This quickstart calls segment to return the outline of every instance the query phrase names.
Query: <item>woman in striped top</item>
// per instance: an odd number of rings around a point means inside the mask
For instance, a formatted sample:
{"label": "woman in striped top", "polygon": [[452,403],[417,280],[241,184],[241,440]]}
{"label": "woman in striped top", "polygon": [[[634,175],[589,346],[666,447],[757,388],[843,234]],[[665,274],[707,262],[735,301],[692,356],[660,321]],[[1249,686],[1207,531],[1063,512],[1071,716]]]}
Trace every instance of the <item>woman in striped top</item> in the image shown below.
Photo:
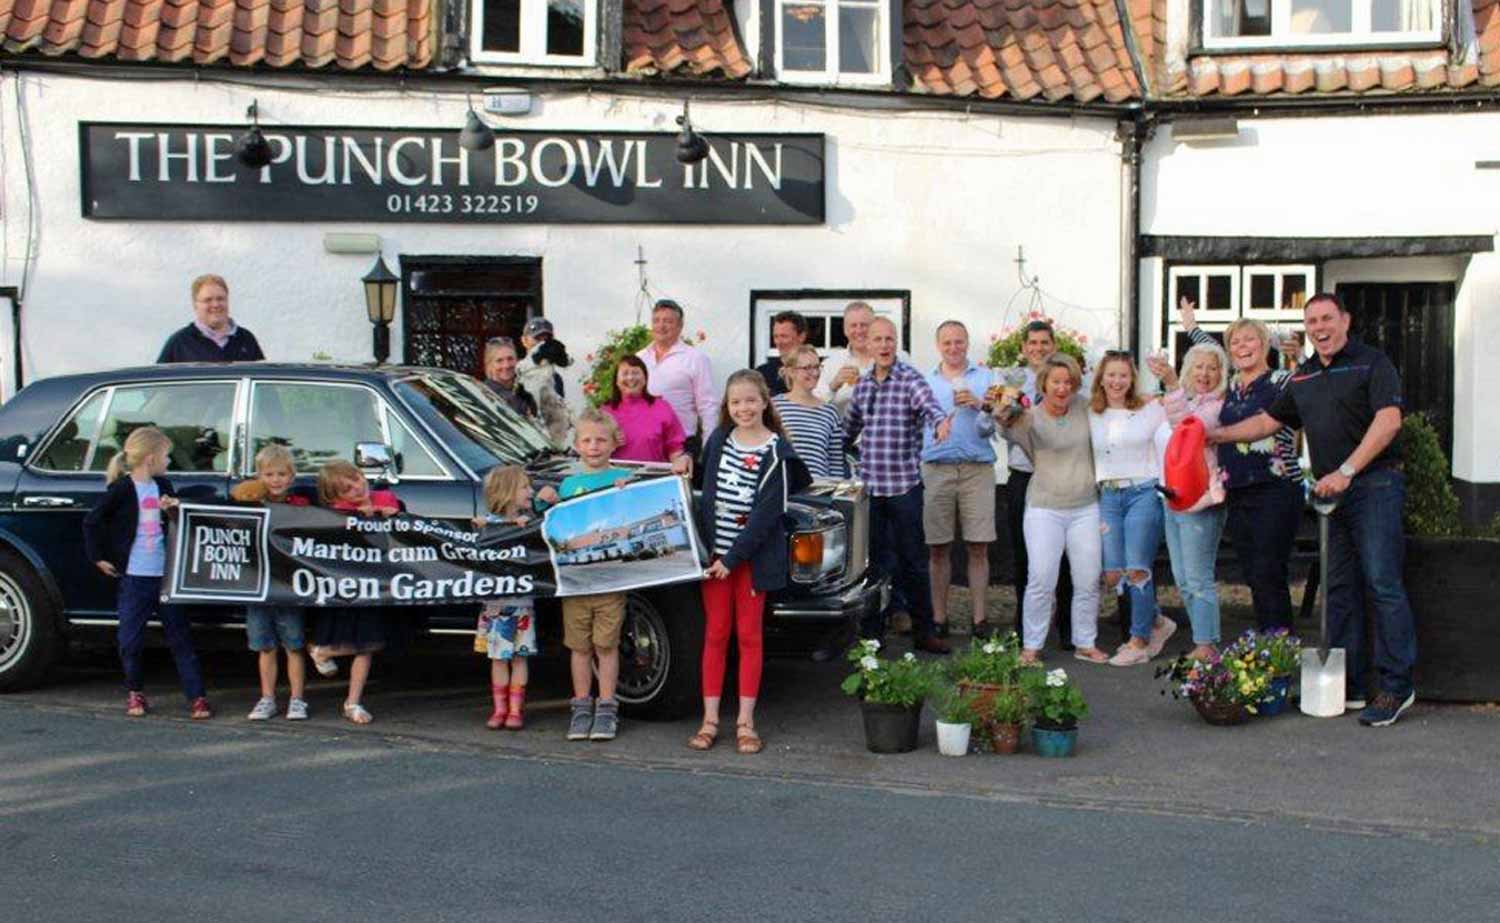
{"label": "woman in striped top", "polygon": [[789,390],[773,397],[772,404],[796,452],[815,479],[845,478],[849,476],[842,419],[837,410],[814,394],[821,372],[822,361],[814,347],[804,344],[783,362],[781,372]]}
{"label": "woman in striped top", "polygon": [[758,372],[746,368],[729,376],[721,406],[719,424],[705,444],[703,463],[704,485],[699,507],[700,535],[712,537],[713,559],[701,587],[706,623],[702,662],[703,724],[687,745],[696,750],[708,750],[717,739],[719,710],[731,627],[737,637],[739,657],[738,680],[739,709],[736,742],[739,753],[759,753],[763,745],[753,722],[763,657],[762,619],[766,592],[784,588],[789,578],[785,516],[788,497],[810,482],[806,467],[791,449],[772,406],[766,383]]}
{"label": "woman in striped top", "polygon": [[[1289,562],[1305,503],[1302,471],[1298,457],[1296,434],[1290,427],[1282,427],[1269,440],[1218,445],[1218,459],[1227,494],[1227,530],[1251,593],[1258,626],[1263,630],[1292,627]],[[1229,426],[1259,414],[1277,398],[1291,373],[1282,369],[1271,370],[1268,359],[1274,344],[1267,326],[1258,320],[1243,318],[1229,325],[1224,337],[1234,371],[1220,414],[1219,426]],[[1211,336],[1196,327],[1193,302],[1183,298],[1179,306],[1181,324],[1195,343],[1212,341]]]}

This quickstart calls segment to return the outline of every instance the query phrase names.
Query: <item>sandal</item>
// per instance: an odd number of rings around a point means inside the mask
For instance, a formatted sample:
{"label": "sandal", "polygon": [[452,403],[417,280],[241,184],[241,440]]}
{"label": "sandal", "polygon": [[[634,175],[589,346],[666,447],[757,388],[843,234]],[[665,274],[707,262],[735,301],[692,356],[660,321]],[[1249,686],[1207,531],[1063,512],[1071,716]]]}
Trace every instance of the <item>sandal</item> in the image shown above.
{"label": "sandal", "polygon": [[373,721],[373,717],[369,711],[365,709],[362,705],[357,703],[351,704],[346,703],[342,708],[342,713],[344,718],[352,723],[359,725],[367,725]]}
{"label": "sandal", "polygon": [[[692,736],[687,743],[688,748],[700,751],[708,751],[715,745],[718,735],[719,722],[705,720],[697,733]],[[707,730],[712,727],[712,731]]]}
{"label": "sandal", "polygon": [[752,725],[742,723],[737,725],[736,747],[738,754],[749,755],[760,753],[763,748],[764,744]]}
{"label": "sandal", "polygon": [[1023,649],[1019,659],[1022,666],[1041,665],[1043,661],[1039,650]]}
{"label": "sandal", "polygon": [[1102,664],[1110,662],[1110,656],[1097,648],[1097,646],[1092,648],[1080,648],[1075,651],[1073,655],[1075,659],[1086,662],[1098,664]]}

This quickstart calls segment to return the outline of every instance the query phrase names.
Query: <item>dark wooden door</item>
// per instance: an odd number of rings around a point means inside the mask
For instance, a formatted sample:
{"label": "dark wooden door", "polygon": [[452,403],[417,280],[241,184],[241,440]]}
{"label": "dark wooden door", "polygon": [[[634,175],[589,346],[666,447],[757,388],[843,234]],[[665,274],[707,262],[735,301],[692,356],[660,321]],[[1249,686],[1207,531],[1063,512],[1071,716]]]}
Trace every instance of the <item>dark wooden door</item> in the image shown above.
{"label": "dark wooden door", "polygon": [[1424,412],[1439,433],[1445,453],[1452,458],[1454,390],[1454,313],[1455,285],[1450,282],[1411,282],[1403,283],[1354,283],[1338,285],[1336,291],[1352,314],[1351,334],[1381,349],[1393,360],[1401,376],[1406,413]]}
{"label": "dark wooden door", "polygon": [[485,342],[491,337],[504,336],[518,341],[525,323],[531,316],[542,314],[542,275],[540,258],[403,257],[401,261],[403,280],[403,363],[439,367],[481,376]]}

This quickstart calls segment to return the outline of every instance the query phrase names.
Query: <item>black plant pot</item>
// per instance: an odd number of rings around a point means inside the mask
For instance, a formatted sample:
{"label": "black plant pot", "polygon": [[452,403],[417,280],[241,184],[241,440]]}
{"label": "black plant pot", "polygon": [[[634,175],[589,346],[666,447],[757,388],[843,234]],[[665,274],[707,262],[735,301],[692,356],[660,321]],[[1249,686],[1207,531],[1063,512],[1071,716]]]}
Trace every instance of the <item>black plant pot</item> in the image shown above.
{"label": "black plant pot", "polygon": [[875,753],[902,753],[914,751],[917,747],[921,705],[907,706],[861,702],[867,749]]}

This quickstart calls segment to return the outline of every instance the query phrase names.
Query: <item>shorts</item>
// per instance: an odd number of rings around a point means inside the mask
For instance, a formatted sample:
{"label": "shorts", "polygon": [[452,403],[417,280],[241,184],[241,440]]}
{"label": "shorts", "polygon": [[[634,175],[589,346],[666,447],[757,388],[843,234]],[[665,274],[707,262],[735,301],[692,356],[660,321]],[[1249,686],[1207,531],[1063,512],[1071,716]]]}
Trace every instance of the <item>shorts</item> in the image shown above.
{"label": "shorts", "polygon": [[944,545],[955,541],[955,525],[960,525],[962,540],[973,543],[993,542],[997,536],[995,522],[995,487],[994,466],[988,463],[963,463],[939,464],[923,463],[921,469],[924,492],[923,523],[926,543],[930,545]]}
{"label": "shorts", "polygon": [[301,651],[305,646],[303,613],[301,608],[261,606],[250,606],[245,609],[245,625],[249,650],[260,652],[272,651],[279,645],[289,651]]}
{"label": "shorts", "polygon": [[562,600],[564,635],[564,645],[570,650],[586,654],[596,649],[609,650],[618,649],[626,606],[626,596],[622,593],[567,597]]}
{"label": "shorts", "polygon": [[529,657],[538,653],[536,638],[534,607],[532,599],[494,600],[486,603],[479,617],[476,632],[484,642],[484,651],[491,660],[509,661],[517,657]]}

